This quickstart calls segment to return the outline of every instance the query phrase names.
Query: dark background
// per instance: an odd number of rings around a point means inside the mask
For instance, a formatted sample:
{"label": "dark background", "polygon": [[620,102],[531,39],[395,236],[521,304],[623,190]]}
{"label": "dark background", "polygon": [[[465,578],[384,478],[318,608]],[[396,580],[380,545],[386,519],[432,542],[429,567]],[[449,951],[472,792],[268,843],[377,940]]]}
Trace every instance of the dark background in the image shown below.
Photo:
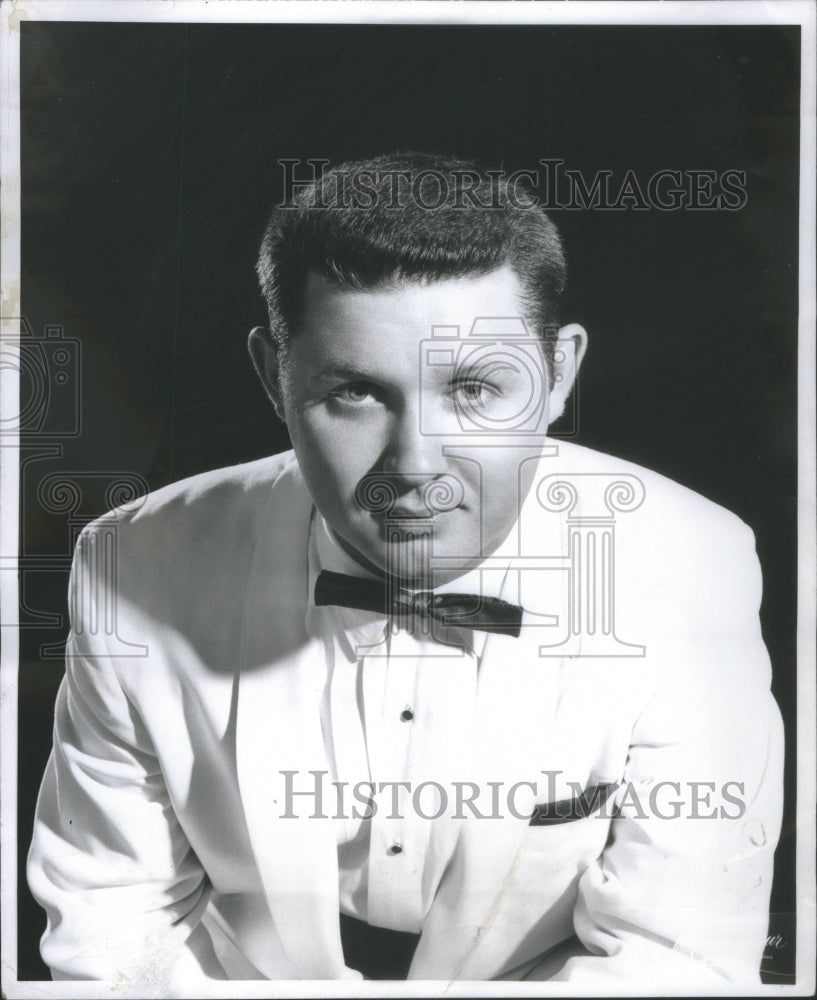
{"label": "dark background", "polygon": [[[72,542],[81,525],[110,506],[114,480],[154,488],[200,471],[256,458],[288,446],[251,370],[245,344],[249,327],[266,319],[254,282],[254,257],[268,208],[282,196],[281,158],[353,159],[399,148],[454,152],[493,167],[537,169],[539,158],[558,157],[590,179],[597,170],[634,171],[644,184],[657,169],[746,170],[748,201],[740,211],[554,211],[567,246],[570,275],[564,319],[584,324],[592,338],[580,385],[577,441],[656,469],[735,511],[754,528],[765,578],[762,623],[774,666],[774,688],[787,724],[786,810],[773,891],[771,932],[785,939],[765,960],[767,982],[791,982],[794,965],[794,858],[796,526],[796,435],[799,29],[788,27],[534,27],[106,24],[22,23],[22,310],[31,340],[22,385],[24,406],[22,479],[19,842],[24,861],[38,785],[49,749],[54,697],[62,672],[60,649],[67,628],[65,594]],[[36,948],[45,920],[20,877],[19,979],[46,977]],[[49,325],[65,345],[40,339]]]}

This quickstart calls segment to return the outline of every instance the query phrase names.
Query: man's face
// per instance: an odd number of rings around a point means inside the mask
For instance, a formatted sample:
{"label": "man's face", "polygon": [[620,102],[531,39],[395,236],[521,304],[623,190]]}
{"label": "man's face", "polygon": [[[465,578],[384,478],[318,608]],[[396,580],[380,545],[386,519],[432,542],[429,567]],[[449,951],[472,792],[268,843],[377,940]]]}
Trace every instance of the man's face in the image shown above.
{"label": "man's face", "polygon": [[[539,341],[518,322],[485,320],[472,334],[472,325],[479,317],[521,317],[522,309],[519,280],[509,268],[484,275],[364,291],[343,289],[312,273],[307,280],[303,324],[278,360],[280,380],[276,386],[274,350],[269,340],[252,345],[255,362],[288,427],[295,452],[315,502],[343,546],[364,565],[402,575],[406,582],[428,586],[430,580],[418,570],[428,546],[399,529],[408,519],[423,518],[420,535],[430,533],[432,557],[472,559],[490,554],[512,529],[535,470],[533,458],[541,448],[550,418],[559,412],[569,391],[569,372],[575,368],[579,328],[568,328],[563,340],[571,353],[551,394]],[[372,509],[383,480],[395,498],[392,510]],[[466,567],[433,574],[434,585],[464,573]],[[387,521],[397,525],[397,541],[387,530]],[[511,329],[512,336],[483,336]]]}

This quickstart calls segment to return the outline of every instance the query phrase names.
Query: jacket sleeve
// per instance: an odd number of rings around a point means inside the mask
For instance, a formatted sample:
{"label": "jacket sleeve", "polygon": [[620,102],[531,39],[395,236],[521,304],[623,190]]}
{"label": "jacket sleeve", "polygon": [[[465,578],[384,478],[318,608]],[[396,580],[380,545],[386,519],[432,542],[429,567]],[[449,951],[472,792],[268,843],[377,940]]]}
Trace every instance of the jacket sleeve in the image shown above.
{"label": "jacket sleeve", "polygon": [[47,928],[41,942],[41,952],[55,979],[104,980],[128,995],[171,995],[175,970],[192,960],[191,943],[203,933],[198,922],[208,899],[208,883],[171,806],[160,767],[143,724],[119,683],[115,659],[106,651],[103,633],[88,626],[93,610],[87,593],[79,601],[78,578],[85,579],[83,562],[94,557],[87,529],[78,544],[69,588],[72,626],[66,649],[66,672],[56,702],[53,750],[47,766],[38,801],[28,865],[29,887],[47,914]]}
{"label": "jacket sleeve", "polygon": [[656,602],[653,650],[647,650],[661,676],[634,727],[624,777],[617,794],[620,816],[612,820],[612,834],[603,855],[582,874],[574,917],[575,932],[589,954],[571,958],[551,980],[568,982],[585,990],[621,982],[631,988],[671,983],[673,989],[759,985],[759,968],[766,939],[774,852],[781,824],[783,737],[779,711],[769,689],[770,665],[758,623],[761,577],[750,530],[730,517],[697,560],[681,558],[667,571],[675,576],[669,592],[682,596],[662,609]]}

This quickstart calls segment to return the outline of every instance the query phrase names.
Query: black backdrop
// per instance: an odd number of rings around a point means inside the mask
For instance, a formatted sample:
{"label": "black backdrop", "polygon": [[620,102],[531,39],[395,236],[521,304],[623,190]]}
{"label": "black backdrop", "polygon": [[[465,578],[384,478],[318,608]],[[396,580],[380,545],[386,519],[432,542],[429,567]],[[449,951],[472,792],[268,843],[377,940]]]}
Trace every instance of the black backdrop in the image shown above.
{"label": "black backdrop", "polygon": [[[22,311],[34,346],[50,326],[54,337],[31,350],[46,369],[46,400],[38,402],[33,373],[23,370],[23,399],[34,403],[23,429],[19,804],[20,860],[28,847],[36,791],[47,755],[66,623],[65,591],[72,539],[83,523],[108,507],[116,476],[154,488],[196,472],[247,460],[288,447],[248,364],[246,332],[266,317],[253,280],[254,255],[269,206],[282,195],[281,158],[345,160],[399,148],[455,152],[493,167],[537,169],[540,158],[559,158],[589,179],[597,170],[633,171],[644,182],[658,169],[746,170],[747,205],[737,211],[553,211],[567,243],[570,277],[564,318],[585,324],[592,341],[579,388],[578,441],[658,470],[735,511],[754,528],[765,577],[762,622],[774,666],[774,688],[787,722],[787,803],[772,902],[772,932],[784,938],[765,963],[768,982],[789,982],[794,960],[794,849],[799,31],[796,27],[535,27],[109,24],[24,22],[22,36]],[[45,921],[20,878],[19,979],[45,977],[36,946]],[[58,360],[56,337],[69,347]],[[71,376],[56,378],[57,361]]]}

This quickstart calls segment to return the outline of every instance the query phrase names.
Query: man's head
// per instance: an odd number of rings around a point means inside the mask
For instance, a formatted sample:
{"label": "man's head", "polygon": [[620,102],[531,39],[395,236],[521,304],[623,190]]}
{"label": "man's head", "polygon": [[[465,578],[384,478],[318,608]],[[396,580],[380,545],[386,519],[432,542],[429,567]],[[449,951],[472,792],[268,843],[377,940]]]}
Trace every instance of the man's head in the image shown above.
{"label": "man's head", "polygon": [[[258,269],[270,312],[271,330],[254,329],[249,342],[254,362],[279,415],[286,421],[300,465],[317,505],[344,546],[363,563],[384,571],[417,563],[417,541],[393,542],[386,522],[428,515],[428,486],[439,486],[447,498],[426,520],[436,556],[467,559],[489,554],[509,533],[530,486],[548,423],[562,411],[585,346],[585,331],[574,325],[559,329],[555,319],[564,279],[564,259],[556,230],[541,211],[511,194],[498,178],[481,178],[468,163],[412,155],[344,165],[301,193],[296,207],[276,209],[263,240]],[[390,510],[368,502],[385,481],[393,501]],[[435,583],[460,574],[452,570],[435,575]],[[445,193],[445,203],[439,209],[428,208]]]}
{"label": "man's head", "polygon": [[507,265],[519,279],[525,316],[532,331],[542,339],[547,361],[552,362],[561,298],[567,271],[561,241],[555,226],[530,196],[509,185],[500,171],[482,172],[472,163],[449,157],[407,152],[339,165],[299,191],[289,204],[273,212],[262,240],[257,266],[260,286],[269,310],[271,335],[279,348],[298,332],[304,304],[304,289],[309,273],[318,274],[343,287],[362,291],[410,282],[426,283],[451,278],[483,275]]}

